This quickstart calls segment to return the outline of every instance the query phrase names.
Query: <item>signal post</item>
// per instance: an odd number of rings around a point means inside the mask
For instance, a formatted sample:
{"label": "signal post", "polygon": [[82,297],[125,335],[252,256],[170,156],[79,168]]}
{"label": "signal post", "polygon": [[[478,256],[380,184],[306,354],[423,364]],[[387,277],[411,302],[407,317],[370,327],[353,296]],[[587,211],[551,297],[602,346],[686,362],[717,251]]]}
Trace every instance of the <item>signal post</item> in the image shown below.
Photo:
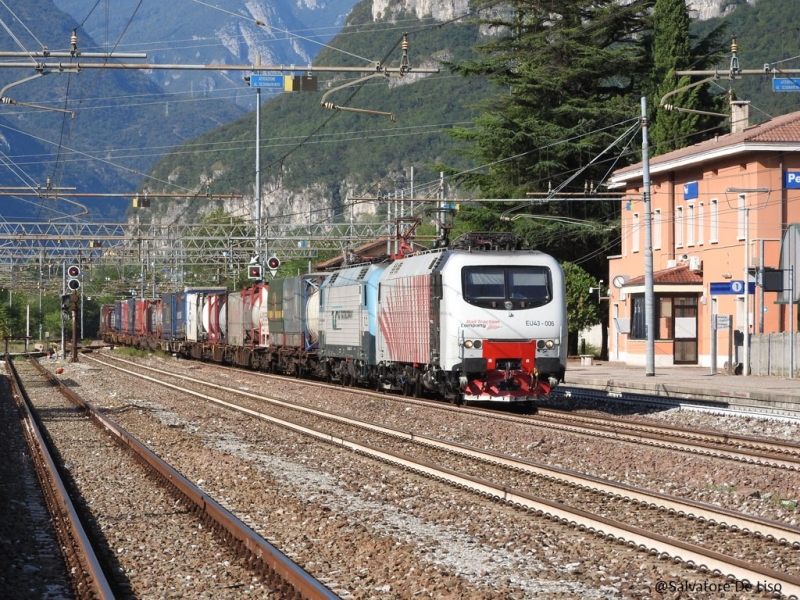
{"label": "signal post", "polygon": [[72,320],[72,333],[71,356],[70,362],[78,362],[78,343],[77,339],[78,335],[78,304],[79,300],[78,291],[81,286],[80,276],[81,272],[80,267],[73,265],[67,268],[67,276],[66,287],[68,291],[62,298],[62,309],[66,309],[66,316]]}

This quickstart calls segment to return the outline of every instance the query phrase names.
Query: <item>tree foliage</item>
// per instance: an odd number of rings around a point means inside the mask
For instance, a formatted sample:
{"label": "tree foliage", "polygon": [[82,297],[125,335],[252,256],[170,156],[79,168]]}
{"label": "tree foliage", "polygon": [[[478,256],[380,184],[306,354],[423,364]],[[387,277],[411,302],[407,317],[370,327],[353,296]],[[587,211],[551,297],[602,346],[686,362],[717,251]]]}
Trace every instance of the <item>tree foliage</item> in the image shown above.
{"label": "tree foliage", "polygon": [[[523,197],[529,191],[545,191],[551,182],[559,183],[577,169],[584,167],[610,143],[618,133],[604,128],[635,117],[636,94],[648,69],[648,58],[639,37],[649,28],[647,12],[652,0],[638,0],[622,5],[611,0],[556,0],[545,3],[534,0],[514,0],[501,10],[487,0],[478,0],[479,24],[495,34],[477,48],[482,58],[451,66],[464,76],[480,75],[497,83],[499,94],[483,106],[484,110],[472,129],[456,129],[455,135],[471,143],[470,155],[489,167],[483,171],[464,175],[463,180],[492,197]],[[600,166],[589,169],[570,189],[583,191],[584,181],[603,175]]]}
{"label": "tree foliage", "polygon": [[560,265],[564,271],[567,303],[567,313],[570,350],[574,353],[577,346],[577,333],[601,323],[601,312],[599,303],[596,296],[590,293],[589,289],[599,287],[598,280],[592,276],[579,266],[569,262],[565,262]]}
{"label": "tree foliage", "polygon": [[[724,24],[710,31],[693,50],[691,46],[689,13],[684,0],[656,0],[653,17],[652,49],[653,53],[652,92],[650,102],[651,125],[649,132],[654,154],[662,154],[699,142],[712,136],[722,124],[721,118],[690,111],[724,111],[725,95],[712,96],[708,84],[688,86],[699,79],[686,76],[677,79],[675,71],[709,68],[719,57],[720,40],[725,30]],[[660,106],[662,98],[665,104],[681,110],[668,110]]]}
{"label": "tree foliage", "polygon": [[[534,0],[515,0],[501,9],[489,1],[478,1],[480,26],[494,34],[478,48],[480,58],[450,66],[464,76],[488,78],[497,85],[498,95],[482,105],[483,111],[471,128],[456,128],[452,134],[466,144],[466,155],[483,168],[460,174],[456,169],[448,170],[456,179],[489,198],[510,198],[518,201],[504,205],[465,207],[462,215],[478,228],[512,229],[523,236],[531,246],[545,250],[564,260],[586,260],[588,269],[598,276],[606,270],[605,256],[614,253],[618,238],[613,226],[618,219],[618,202],[597,200],[594,187],[605,178],[622,146],[614,146],[625,129],[635,127],[642,90],[649,74],[650,58],[643,39],[650,26],[651,0],[636,0],[624,4],[610,0],[556,0],[545,3]],[[529,194],[543,194],[552,188],[569,195],[569,200],[538,201]]]}

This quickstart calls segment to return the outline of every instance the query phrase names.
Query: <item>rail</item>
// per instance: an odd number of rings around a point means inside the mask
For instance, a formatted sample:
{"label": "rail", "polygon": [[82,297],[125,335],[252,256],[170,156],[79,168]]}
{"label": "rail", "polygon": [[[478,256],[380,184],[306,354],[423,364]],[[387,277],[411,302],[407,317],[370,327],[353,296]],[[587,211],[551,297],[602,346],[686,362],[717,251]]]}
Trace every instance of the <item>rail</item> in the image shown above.
{"label": "rail", "polygon": [[112,600],[115,596],[96,555],[89,537],[84,529],[74,505],[71,500],[31,409],[30,400],[25,391],[18,373],[9,355],[5,354],[6,367],[15,400],[23,413],[24,431],[55,527],[56,533],[60,540],[78,598]]}
{"label": "rail", "polygon": [[[562,523],[633,546],[656,555],[672,557],[688,564],[733,577],[740,581],[753,582],[767,579],[780,584],[785,595],[800,598],[800,577],[758,565],[687,542],[669,537],[528,493],[401,454],[256,411],[201,392],[184,388],[92,357],[94,361],[114,369],[258,418],[299,433],[303,434],[476,493],[495,500],[509,503]],[[422,435],[343,416],[207,381],[137,364],[137,368],[197,383],[225,393],[252,398],[335,421],[339,421],[427,445],[431,445],[521,470],[541,473],[545,476],[557,476],[568,482],[647,504],[656,502],[665,509],[746,531],[756,531],[767,538],[800,547],[800,529],[782,524],[705,504],[591,477],[585,477],[569,471]]]}
{"label": "rail", "polygon": [[104,415],[91,404],[80,397],[37,362],[33,361],[40,372],[68,398],[75,404],[85,409],[92,418],[123,446],[128,448],[135,453],[177,490],[233,539],[241,543],[243,548],[257,561],[262,564],[267,573],[278,577],[293,588],[297,597],[313,600],[333,600],[339,597],[303,569],[277,548],[265,540],[230,512],[192,483],[112,420]]}

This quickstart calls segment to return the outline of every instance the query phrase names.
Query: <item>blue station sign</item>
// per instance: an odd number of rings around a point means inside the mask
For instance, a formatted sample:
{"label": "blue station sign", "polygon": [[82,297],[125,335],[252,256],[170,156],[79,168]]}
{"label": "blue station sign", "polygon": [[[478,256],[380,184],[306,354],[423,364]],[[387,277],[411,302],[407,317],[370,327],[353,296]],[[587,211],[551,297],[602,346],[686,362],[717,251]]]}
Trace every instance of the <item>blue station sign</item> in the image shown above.
{"label": "blue station sign", "polygon": [[[744,295],[744,280],[730,280],[732,281],[718,282],[710,282],[710,295]],[[755,282],[750,282],[748,287],[750,295],[755,293]]]}
{"label": "blue station sign", "polygon": [[785,187],[788,189],[800,189],[800,171],[785,171]]}
{"label": "blue station sign", "polygon": [[683,185],[683,200],[689,200],[698,198],[699,193],[698,182],[694,181],[695,182],[690,182]]}
{"label": "blue station sign", "polygon": [[796,78],[774,78],[772,81],[772,86],[773,92],[800,92],[800,79]]}
{"label": "blue station sign", "polygon": [[284,75],[252,75],[250,78],[250,87],[273,89],[284,90]]}

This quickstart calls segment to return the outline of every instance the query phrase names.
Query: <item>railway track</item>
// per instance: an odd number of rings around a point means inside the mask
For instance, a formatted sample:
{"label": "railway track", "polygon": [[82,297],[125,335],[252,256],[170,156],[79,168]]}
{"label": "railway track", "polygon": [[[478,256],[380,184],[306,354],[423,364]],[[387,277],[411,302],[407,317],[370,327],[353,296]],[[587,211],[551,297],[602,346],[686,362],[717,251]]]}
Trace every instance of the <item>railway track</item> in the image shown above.
{"label": "railway track", "polygon": [[[417,405],[458,414],[478,414],[502,421],[531,424],[556,431],[563,431],[683,452],[690,454],[711,457],[793,471],[800,471],[800,444],[789,442],[700,429],[684,429],[661,424],[646,423],[617,417],[591,416],[544,408],[539,408],[535,415],[531,416],[502,413],[493,408],[466,406],[457,407],[437,400],[429,400],[391,394],[394,401],[413,406]],[[386,393],[360,388],[347,388],[348,393],[359,394],[370,398],[385,397]],[[321,382],[303,380],[306,385],[323,389],[340,390],[343,386]],[[279,379],[283,376],[250,372],[261,377]],[[241,373],[238,369],[218,365],[220,369]]]}
{"label": "railway track", "polygon": [[681,429],[667,425],[655,425],[614,417],[598,417],[540,408],[534,420],[539,426],[617,440],[650,445],[674,450],[795,471],[800,470],[800,444],[762,438],[697,429]]}
{"label": "railway track", "polygon": [[[95,547],[100,558],[80,560],[82,576],[76,589],[87,589],[86,598],[143,597],[156,594],[163,586],[182,589],[184,593],[213,592],[215,587],[248,587],[267,596],[332,600],[338,597],[221,505],[107,416],[90,404],[32,359],[20,365],[17,381],[21,396],[27,397],[26,387],[37,390],[31,396],[32,410],[47,428],[46,435],[66,463],[61,468],[70,474],[71,486],[81,499],[81,507],[69,517],[71,527],[66,537],[82,541],[80,552],[67,553],[92,557]],[[159,548],[179,548],[181,560],[176,562],[153,557]],[[93,524],[84,535],[74,533],[83,521]],[[210,573],[215,565],[222,568],[226,574]],[[154,559],[161,563],[155,571],[150,564]],[[220,557],[226,554],[231,558],[221,562]]]}
{"label": "railway track", "polygon": [[[697,429],[681,429],[667,425],[658,425],[614,417],[590,416],[543,408],[539,408],[534,416],[518,415],[503,413],[493,408],[483,408],[472,406],[455,406],[435,400],[429,400],[391,394],[392,400],[412,406],[423,406],[437,410],[453,412],[457,414],[477,414],[512,423],[530,424],[556,431],[563,431],[683,452],[690,454],[705,456],[793,471],[800,471],[800,444],[789,442]],[[347,388],[348,393],[357,394],[372,398],[384,398],[386,393],[360,388]],[[327,383],[304,380],[306,385],[323,389],[340,390],[342,386]],[[251,371],[253,375],[280,380],[281,376]],[[242,373],[239,369],[217,365],[221,369]]]}
{"label": "railway track", "polygon": [[23,430],[43,493],[48,511],[65,560],[76,598],[83,599],[114,599],[114,593],[100,563],[89,535],[84,528],[44,436],[33,413],[31,401],[20,376],[12,361],[7,356],[5,362],[14,397],[23,415]]}
{"label": "railway track", "polygon": [[[93,359],[119,371],[214,403],[351,450],[540,514],[581,529],[620,540],[652,553],[664,555],[745,581],[770,581],[779,585],[786,596],[800,594],[800,579],[792,574],[800,546],[800,529],[780,523],[578,473],[405,431],[269,397],[263,394],[116,359],[102,361]],[[575,490],[581,490],[579,506],[574,505]],[[772,568],[778,563],[783,570]],[[234,395],[242,399],[233,402]]]}

